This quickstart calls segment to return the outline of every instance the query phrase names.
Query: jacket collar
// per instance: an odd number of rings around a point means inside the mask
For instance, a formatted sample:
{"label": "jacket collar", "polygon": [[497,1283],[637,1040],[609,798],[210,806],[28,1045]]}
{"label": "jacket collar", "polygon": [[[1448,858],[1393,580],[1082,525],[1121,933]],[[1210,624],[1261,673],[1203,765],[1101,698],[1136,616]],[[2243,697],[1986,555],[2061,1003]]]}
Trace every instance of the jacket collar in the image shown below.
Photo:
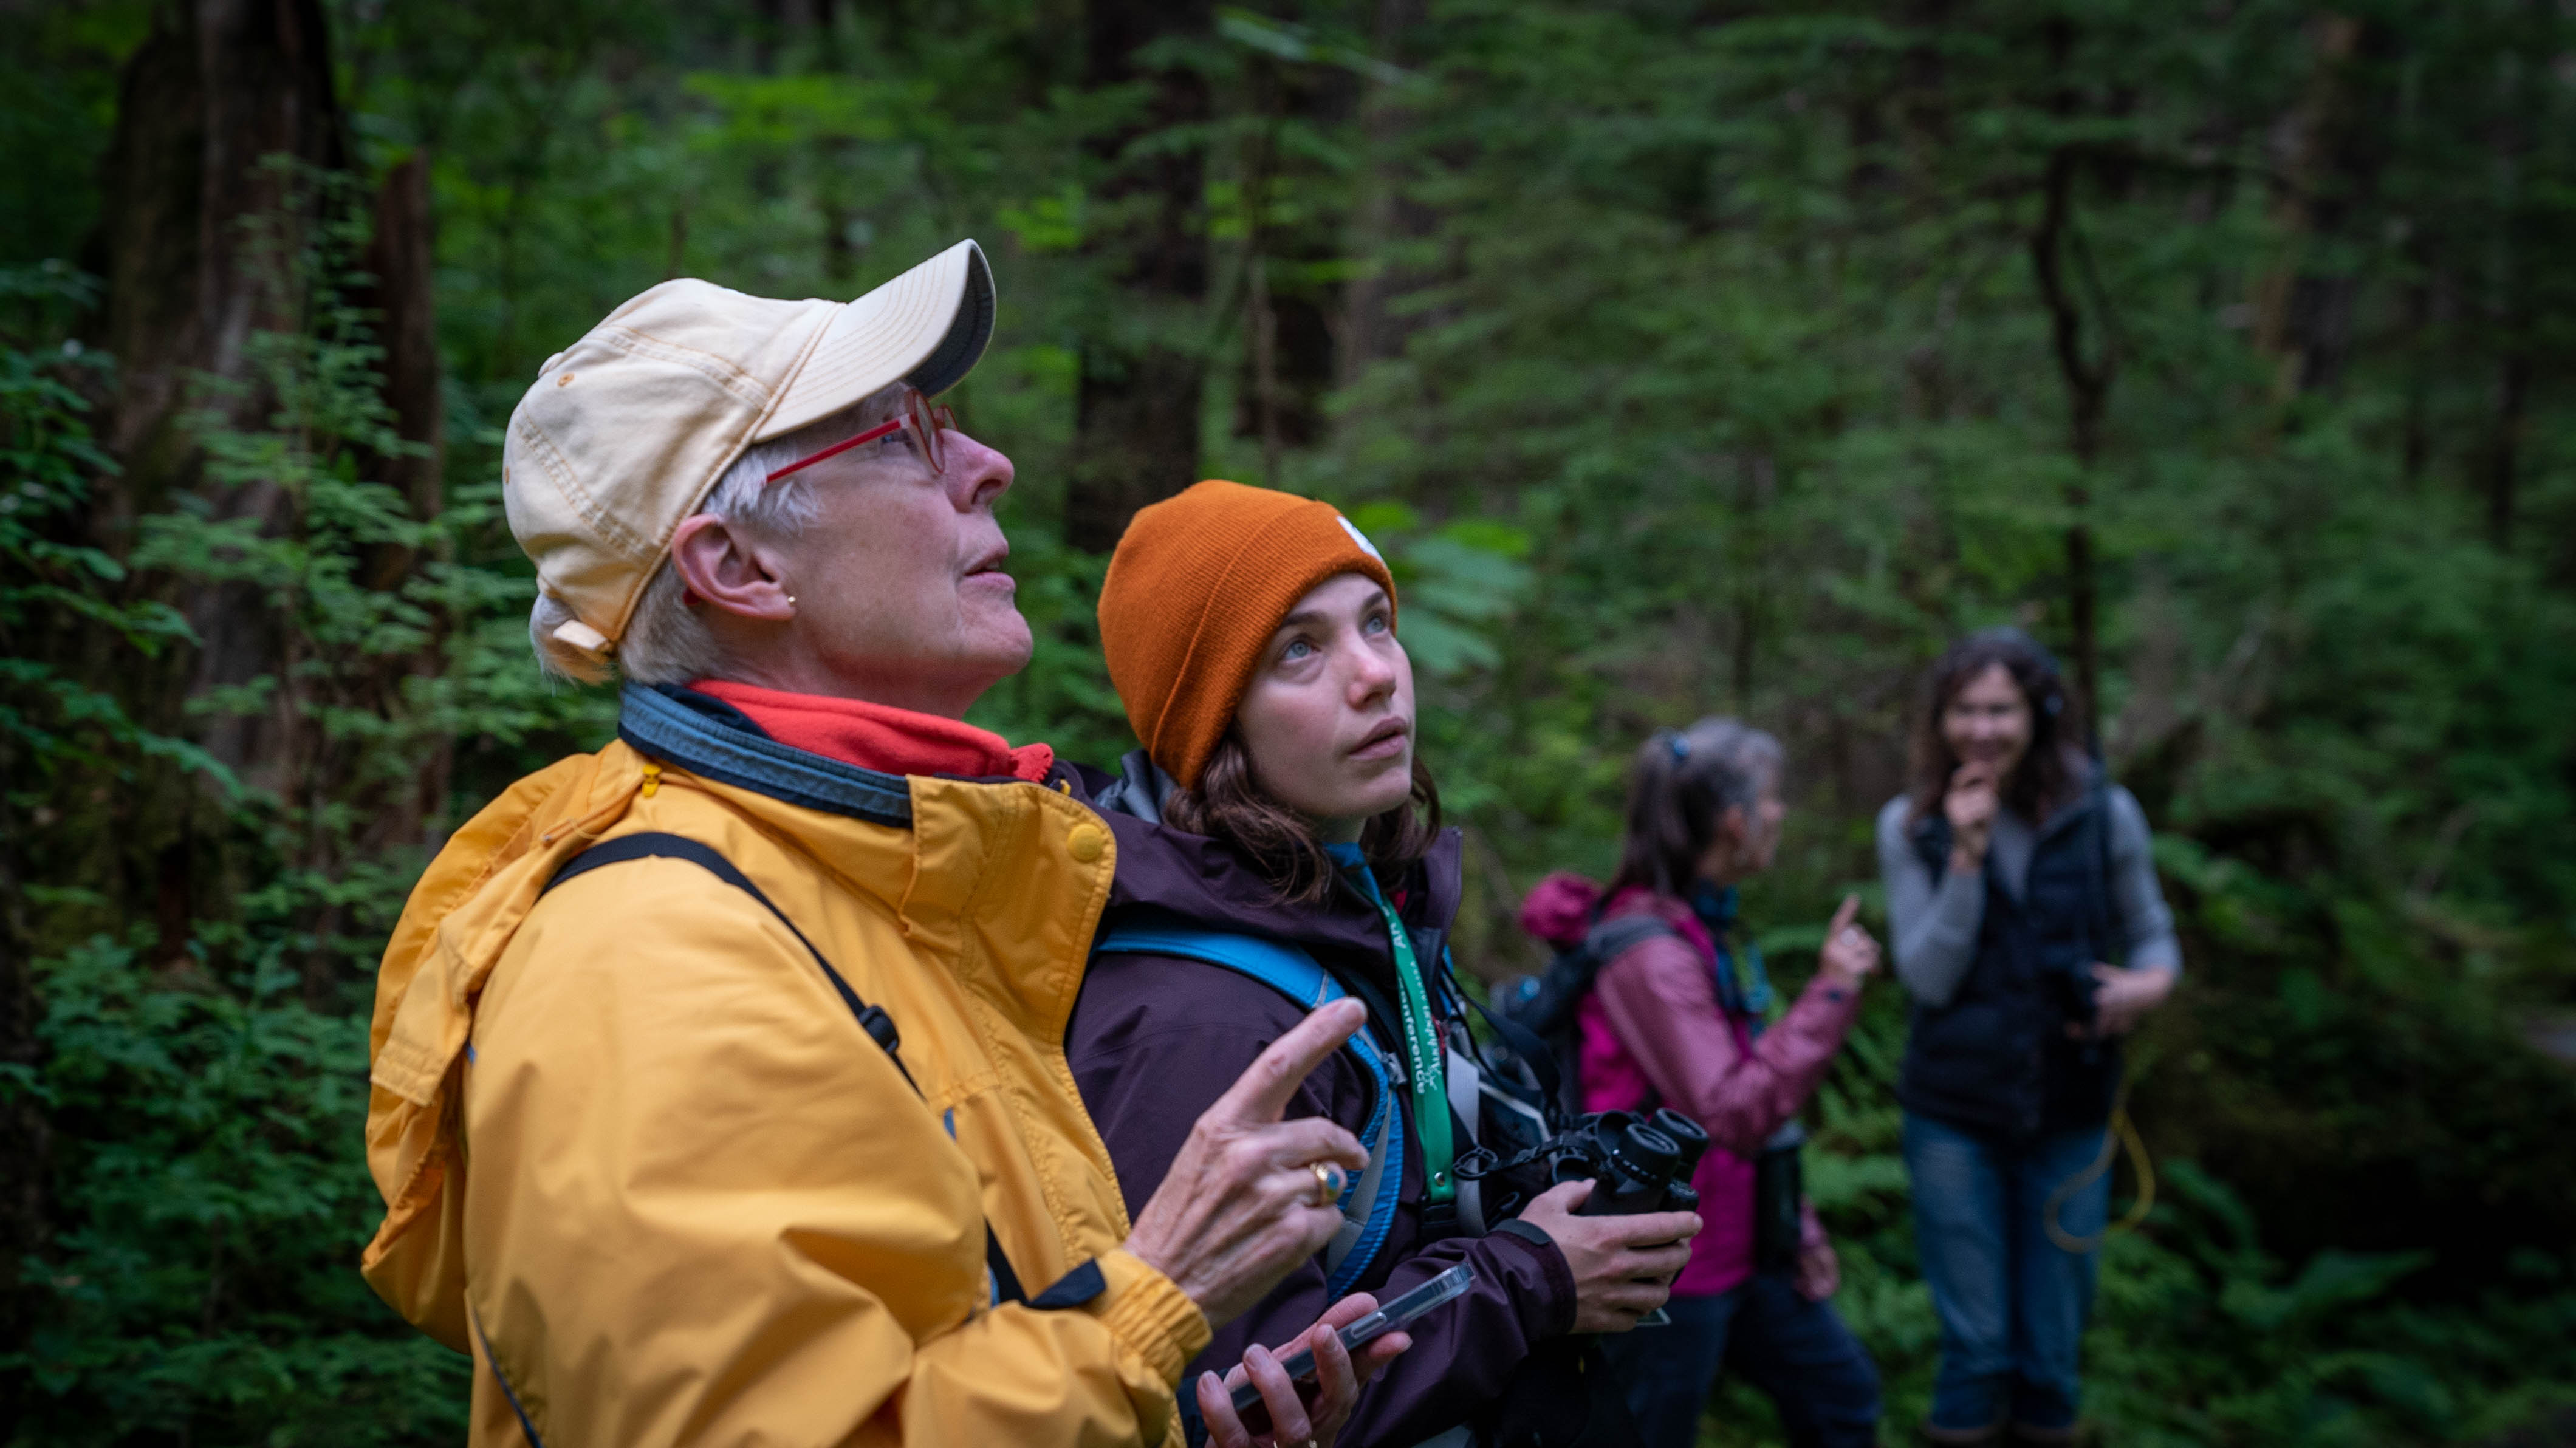
{"label": "jacket collar", "polygon": [[1055,761],[1051,746],[1041,743],[1014,748],[1000,735],[967,722],[850,697],[808,694],[710,678],[691,683],[684,693],[713,696],[755,723],[758,732],[780,743],[860,768],[910,775],[942,775],[959,778],[1015,778],[1035,782],[1045,780]]}
{"label": "jacket collar", "polygon": [[737,710],[719,700],[689,690],[628,685],[622,689],[618,737],[643,755],[666,760],[702,777],[763,794],[794,805],[850,816],[881,825],[908,829],[913,821],[910,789],[904,777],[858,767],[775,742]]}
{"label": "jacket collar", "polygon": [[[1383,960],[1389,954],[1383,915],[1354,887],[1339,887],[1321,906],[1280,901],[1266,876],[1228,843],[1177,829],[1159,820],[1160,789],[1145,786],[1136,766],[1142,752],[1130,756],[1127,777],[1114,782],[1095,770],[1082,774],[1090,799],[1117,839],[1118,863],[1109,908],[1149,909],[1209,929],[1260,935],[1309,947]],[[1436,957],[1458,910],[1462,892],[1462,838],[1455,828],[1442,830],[1428,855],[1394,888],[1403,898],[1400,914],[1415,930],[1418,949],[1428,934],[1427,959]],[[1140,818],[1136,804],[1143,803],[1151,814]]]}
{"label": "jacket collar", "polygon": [[[958,961],[974,954],[981,972],[1006,981],[1022,969],[1053,973],[1069,947],[1077,961],[1089,938],[1087,913],[1080,942],[1053,940],[1042,947],[1001,948],[1011,930],[995,925],[993,911],[976,903],[1046,895],[1026,851],[1052,830],[1097,823],[1079,797],[1029,781],[893,775],[843,763],[777,743],[723,702],[689,691],[628,687],[621,696],[620,753],[641,769],[658,760],[710,786],[730,809],[789,839],[820,869],[856,894],[876,898],[902,918],[906,933]],[[1028,932],[1042,938],[1075,928],[1071,917],[1051,917]],[[984,930],[988,950],[967,953],[962,930]],[[1093,856],[1076,856],[1053,867],[1086,872]],[[1031,815],[1058,817],[1032,834]],[[1082,893],[1108,886],[1085,878]],[[996,889],[996,873],[1011,876],[1011,884]],[[1021,995],[1030,987],[1023,981],[1008,988]],[[819,821],[805,810],[837,818]]]}

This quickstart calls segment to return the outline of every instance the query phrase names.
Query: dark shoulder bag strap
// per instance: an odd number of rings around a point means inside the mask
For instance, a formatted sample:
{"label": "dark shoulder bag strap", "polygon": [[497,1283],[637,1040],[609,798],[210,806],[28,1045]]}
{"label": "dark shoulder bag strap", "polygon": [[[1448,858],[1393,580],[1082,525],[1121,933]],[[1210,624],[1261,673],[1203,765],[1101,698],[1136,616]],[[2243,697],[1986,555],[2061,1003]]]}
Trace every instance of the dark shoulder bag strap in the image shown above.
{"label": "dark shoulder bag strap", "polygon": [[1642,941],[1655,936],[1679,933],[1670,922],[1650,913],[1625,916],[1596,926],[1587,938],[1586,945],[1595,955],[1598,967],[1605,968],[1614,960]]}
{"label": "dark shoulder bag strap", "polygon": [[1555,1101],[1563,1087],[1562,1073],[1545,1041],[1526,1027],[1488,1008],[1486,1003],[1458,989],[1458,998],[1466,1002],[1486,1023],[1508,1053],[1528,1066],[1548,1101]]}
{"label": "dark shoulder bag strap", "polygon": [[[719,852],[700,841],[668,832],[642,832],[615,838],[587,849],[564,864],[540,891],[541,895],[573,878],[605,866],[646,858],[674,858],[694,863],[760,903],[803,945],[871,1040],[878,1045],[919,1096],[920,1088],[901,1059],[899,1030],[884,1008],[865,1002],[809,938],[753,882]],[[998,1302],[1027,1302],[1039,1308],[1069,1307],[1088,1301],[1106,1287],[1096,1262],[1086,1262],[1033,1301],[1027,1295],[988,1221],[986,1255]]]}
{"label": "dark shoulder bag strap", "polygon": [[900,1034],[888,1012],[862,1000],[827,958],[778,906],[716,850],[696,840],[665,832],[644,832],[615,838],[580,853],[559,869],[540,894],[594,869],[643,858],[675,858],[697,864],[727,884],[747,894],[765,908],[804,946],[871,1039],[878,1045],[919,1094],[919,1088],[900,1058]]}
{"label": "dark shoulder bag strap", "polygon": [[[1649,913],[1628,916],[1597,926],[1586,945],[1595,953],[1600,967],[1605,968],[1615,959],[1646,939],[1663,934],[1682,939],[1680,930],[1662,917]],[[1715,941],[1719,956],[1712,967],[1719,994],[1721,1009],[1731,1014],[1742,1014],[1740,991],[1728,963],[1728,946],[1722,941]]]}

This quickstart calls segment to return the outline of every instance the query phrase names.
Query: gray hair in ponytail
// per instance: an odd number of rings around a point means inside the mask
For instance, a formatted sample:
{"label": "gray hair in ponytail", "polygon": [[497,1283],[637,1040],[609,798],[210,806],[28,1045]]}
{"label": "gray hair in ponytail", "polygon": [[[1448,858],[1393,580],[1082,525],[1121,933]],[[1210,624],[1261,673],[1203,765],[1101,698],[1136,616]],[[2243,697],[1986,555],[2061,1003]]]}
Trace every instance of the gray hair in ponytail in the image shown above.
{"label": "gray hair in ponytail", "polygon": [[1621,864],[1610,894],[1637,885],[1666,896],[1686,896],[1729,808],[1741,807],[1750,813],[1776,778],[1785,754],[1777,738],[1735,719],[1711,716],[1680,730],[1659,730],[1640,746],[1632,763]]}

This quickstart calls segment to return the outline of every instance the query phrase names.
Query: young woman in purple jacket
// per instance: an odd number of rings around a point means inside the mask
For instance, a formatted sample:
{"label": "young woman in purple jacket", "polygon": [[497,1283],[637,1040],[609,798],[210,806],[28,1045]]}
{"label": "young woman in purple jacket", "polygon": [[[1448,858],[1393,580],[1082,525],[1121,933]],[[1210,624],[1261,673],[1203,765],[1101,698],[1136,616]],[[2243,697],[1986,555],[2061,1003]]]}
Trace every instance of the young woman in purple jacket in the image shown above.
{"label": "young woman in purple jacket", "polygon": [[1587,1111],[1676,1109],[1703,1126],[1712,1141],[1693,1178],[1705,1224],[1672,1291],[1669,1326],[1641,1329],[1609,1344],[1646,1448],[1688,1448],[1720,1368],[1736,1369],[1772,1397],[1795,1446],[1874,1444],[1880,1401],[1875,1366],[1829,1303],[1839,1281],[1836,1257],[1812,1211],[1802,1203],[1793,1263],[1766,1266],[1756,1260],[1756,1174],[1762,1150],[1812,1096],[1857,1015],[1862,984],[1880,966],[1878,944],[1853,922],[1858,898],[1847,898],[1829,926],[1816,976],[1778,1022],[1767,1022],[1769,987],[1757,950],[1735,938],[1736,883],[1771,866],[1786,810],[1779,793],[1782,751],[1774,737],[1730,719],[1706,718],[1682,731],[1659,731],[1636,754],[1620,871],[1606,889],[1571,874],[1550,875],[1523,903],[1523,927],[1562,949],[1579,944],[1601,922],[1648,915],[1666,925],[1606,962],[1577,1012],[1583,1104]]}
{"label": "young woman in purple jacket", "polygon": [[1373,547],[1326,503],[1211,481],[1140,512],[1113,558],[1099,601],[1108,671],[1144,747],[1091,792],[1118,850],[1112,898],[1064,1043],[1069,1066],[1130,1202],[1151,1198],[1202,1113],[1307,1007],[1247,974],[1180,952],[1172,943],[1224,933],[1294,948],[1367,1003],[1376,1040],[1402,1045],[1402,1069],[1385,1090],[1344,1050],[1300,1084],[1286,1114],[1329,1118],[1364,1139],[1376,1111],[1397,1113],[1405,1146],[1393,1201],[1360,1275],[1336,1285],[1321,1253],[1250,1310],[1219,1328],[1182,1383],[1187,1440],[1234,1448],[1262,1442],[1227,1407],[1218,1374],[1239,1362],[1272,1373],[1261,1346],[1289,1341],[1348,1290],[1387,1299],[1462,1263],[1476,1272],[1470,1292],[1410,1325],[1411,1346],[1360,1391],[1337,1435],[1340,1446],[1625,1444],[1620,1400],[1594,1401],[1584,1347],[1590,1335],[1623,1331],[1662,1304],[1699,1222],[1690,1212],[1578,1216],[1590,1183],[1563,1183],[1482,1235],[1463,1224],[1448,1166],[1474,1144],[1446,1089],[1465,1026],[1445,944],[1459,901],[1459,837],[1440,827],[1430,777],[1414,753],[1415,695],[1390,576]]}

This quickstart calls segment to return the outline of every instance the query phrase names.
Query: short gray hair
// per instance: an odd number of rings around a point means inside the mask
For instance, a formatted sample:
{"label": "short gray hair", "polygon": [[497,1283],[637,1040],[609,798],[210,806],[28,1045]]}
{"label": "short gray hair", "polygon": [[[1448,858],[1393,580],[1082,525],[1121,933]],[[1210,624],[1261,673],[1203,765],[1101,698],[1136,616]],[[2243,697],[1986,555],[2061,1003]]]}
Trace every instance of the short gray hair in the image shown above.
{"label": "short gray hair", "polygon": [[[559,628],[576,618],[569,605],[540,589],[530,616],[530,636],[541,668],[549,675],[585,683],[605,682],[613,675],[641,684],[680,683],[724,675],[725,659],[712,633],[685,601],[686,588],[670,558],[664,557],[645,586],[621,638],[603,653],[586,650],[556,636]],[[774,485],[767,481],[769,473],[891,418],[901,406],[907,385],[899,382],[795,431],[750,446],[726,469],[697,510],[736,526],[775,536],[791,536],[812,524],[819,509],[807,474],[796,474]]]}

